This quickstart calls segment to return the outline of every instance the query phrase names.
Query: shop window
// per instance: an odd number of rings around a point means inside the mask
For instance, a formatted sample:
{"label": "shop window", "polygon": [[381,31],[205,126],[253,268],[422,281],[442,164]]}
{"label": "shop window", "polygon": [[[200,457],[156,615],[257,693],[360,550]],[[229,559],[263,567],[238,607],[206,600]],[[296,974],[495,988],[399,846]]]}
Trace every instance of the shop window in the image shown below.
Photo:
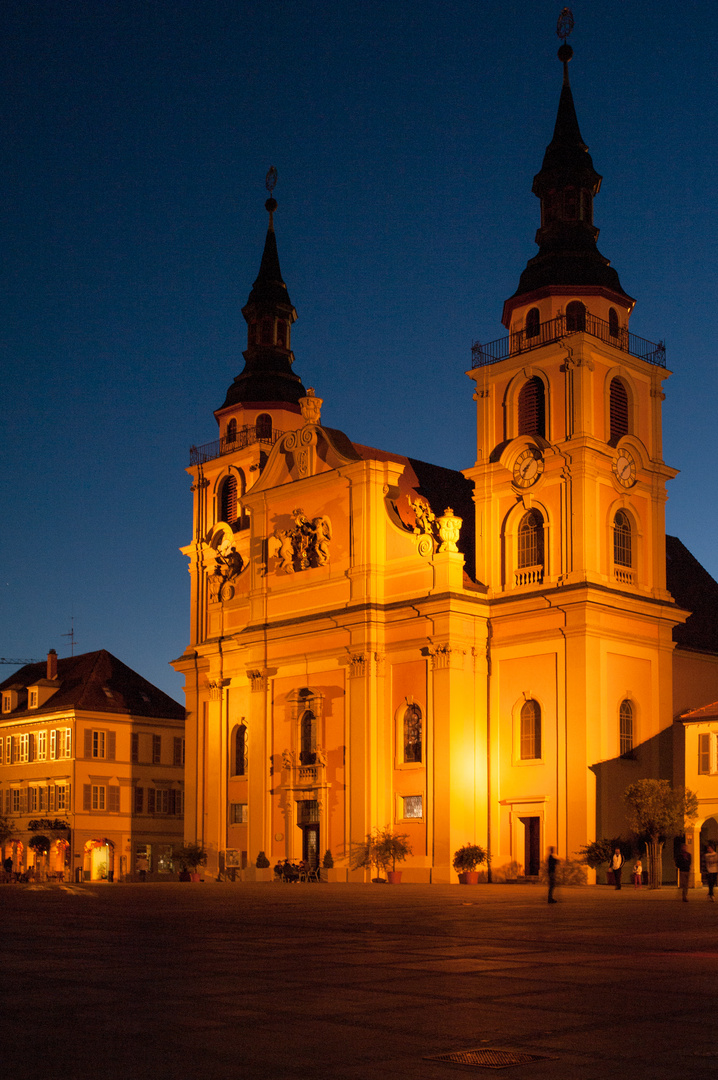
{"label": "shop window", "polygon": [[536,435],[544,438],[546,426],[545,421],[545,392],[544,385],[541,379],[535,376],[525,382],[521,389],[518,399],[518,435]]}
{"label": "shop window", "polygon": [[623,381],[617,377],[611,380],[610,389],[610,443],[616,445],[620,438],[629,433],[629,402],[627,389]]}
{"label": "shop window", "polygon": [[634,713],[632,704],[627,698],[620,703],[619,714],[619,747],[621,755],[629,754],[633,751],[634,745]]}
{"label": "shop window", "polygon": [[535,760],[541,758],[541,708],[535,700],[529,698],[522,707],[520,717],[520,760]]}
{"label": "shop window", "polygon": [[632,534],[631,523],[628,514],[622,510],[618,510],[614,519],[614,564],[620,567],[631,568],[633,564],[632,559]]}
{"label": "shop window", "polygon": [[417,705],[411,703],[404,712],[403,721],[403,760],[407,763],[422,763],[422,716],[421,711]]}
{"label": "shop window", "polygon": [[523,516],[518,529],[518,542],[517,561],[519,569],[524,569],[529,567],[542,566],[544,561],[544,541],[543,518],[537,510],[531,510]]}

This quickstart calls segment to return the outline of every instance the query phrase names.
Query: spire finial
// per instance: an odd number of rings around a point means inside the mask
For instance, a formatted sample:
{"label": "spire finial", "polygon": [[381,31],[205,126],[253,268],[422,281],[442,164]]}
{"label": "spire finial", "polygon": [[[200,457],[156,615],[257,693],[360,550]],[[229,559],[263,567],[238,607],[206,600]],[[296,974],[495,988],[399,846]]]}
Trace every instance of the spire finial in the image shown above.
{"label": "spire finial", "polygon": [[570,34],[574,27],[574,18],[572,12],[568,7],[564,7],[559,15],[557,23],[557,35],[562,40],[562,44],[559,49],[557,54],[559,59],[563,64],[564,72],[564,85],[568,85],[569,80],[568,75],[568,64],[573,55],[573,51],[570,45],[566,44],[566,39]]}
{"label": "spire finial", "polygon": [[273,229],[273,213],[276,209],[278,204],[272,195],[272,193],[277,181],[278,175],[276,168],[272,165],[266,174],[265,185],[270,197],[265,201],[265,207],[269,213],[270,217],[269,227]]}

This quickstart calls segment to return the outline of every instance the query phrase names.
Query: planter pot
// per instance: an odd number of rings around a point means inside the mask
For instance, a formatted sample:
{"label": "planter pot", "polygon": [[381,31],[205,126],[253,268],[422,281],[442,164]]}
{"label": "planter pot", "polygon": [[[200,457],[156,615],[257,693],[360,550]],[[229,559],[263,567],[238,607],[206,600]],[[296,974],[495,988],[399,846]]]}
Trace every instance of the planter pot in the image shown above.
{"label": "planter pot", "polygon": [[189,879],[192,882],[197,882],[201,881],[199,872],[193,871],[195,872],[190,872]]}
{"label": "planter pot", "polygon": [[187,882],[191,881],[191,876],[189,870],[184,870],[179,872],[179,882]]}
{"label": "planter pot", "polygon": [[401,881],[402,871],[388,871],[387,874],[388,882],[391,884],[399,884]]}
{"label": "planter pot", "polygon": [[479,872],[475,870],[473,871],[466,871],[459,874],[459,883],[469,885],[478,885]]}

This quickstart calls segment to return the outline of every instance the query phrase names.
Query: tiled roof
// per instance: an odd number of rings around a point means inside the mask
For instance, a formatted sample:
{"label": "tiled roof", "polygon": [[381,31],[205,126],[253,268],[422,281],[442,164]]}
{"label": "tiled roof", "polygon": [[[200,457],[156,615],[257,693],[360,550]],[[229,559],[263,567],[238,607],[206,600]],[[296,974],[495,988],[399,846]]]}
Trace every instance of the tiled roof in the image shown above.
{"label": "tiled roof", "polygon": [[686,609],[692,613],[685,624],[676,626],[673,631],[673,638],[679,648],[718,654],[718,584],[678,538],[666,535],[667,571],[667,586],[679,607]]}
{"label": "tiled roof", "polygon": [[[41,706],[28,710],[26,697],[12,713],[0,714],[0,719],[40,715],[68,709],[184,720],[185,708],[104,649],[57,661],[57,678],[58,690]],[[47,665],[45,661],[25,666],[0,683],[0,692],[12,688],[46,685]]]}
{"label": "tiled roof", "polygon": [[687,712],[681,715],[681,720],[688,721],[696,721],[712,719],[718,719],[718,702],[714,702],[697,709]]}

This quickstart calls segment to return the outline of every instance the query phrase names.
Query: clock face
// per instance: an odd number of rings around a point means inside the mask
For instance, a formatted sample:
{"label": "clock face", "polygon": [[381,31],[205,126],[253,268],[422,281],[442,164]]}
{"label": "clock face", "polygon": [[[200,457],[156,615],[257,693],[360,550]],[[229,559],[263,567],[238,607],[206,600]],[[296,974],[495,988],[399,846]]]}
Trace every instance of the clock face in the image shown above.
{"label": "clock face", "polygon": [[636,481],[636,464],[632,455],[626,450],[621,450],[616,456],[613,463],[613,471],[616,478],[621,485],[627,488],[632,486]]}
{"label": "clock face", "polygon": [[530,486],[537,481],[544,469],[544,463],[539,451],[528,448],[518,456],[513,469],[513,483],[519,487],[525,488]]}

